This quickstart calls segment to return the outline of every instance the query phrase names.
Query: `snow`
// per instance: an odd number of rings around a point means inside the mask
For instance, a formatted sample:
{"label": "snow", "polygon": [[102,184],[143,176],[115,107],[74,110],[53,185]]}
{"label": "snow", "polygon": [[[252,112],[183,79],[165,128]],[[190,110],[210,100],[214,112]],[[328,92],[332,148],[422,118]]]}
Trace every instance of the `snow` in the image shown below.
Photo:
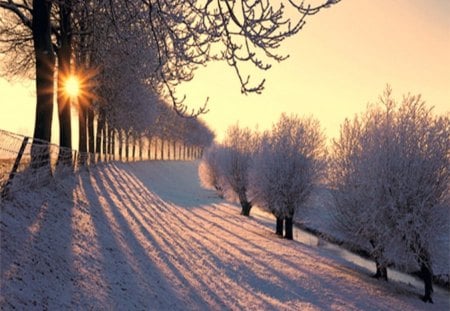
{"label": "snow", "polygon": [[355,266],[339,258],[325,249],[276,238],[272,225],[253,217],[247,218],[239,215],[240,208],[217,198],[213,192],[201,188],[197,175],[197,162],[172,161],[168,162],[154,161],[128,164],[118,163],[103,164],[72,176],[61,178],[41,189],[24,191],[12,201],[2,201],[0,222],[1,244],[1,272],[0,305],[2,309],[59,310],[72,309],[143,310],[367,310],[450,310],[450,294],[435,293],[433,305],[423,303],[419,298],[423,290],[398,283],[377,281],[369,277],[372,272]]}
{"label": "snow", "polygon": [[[324,238],[344,244],[346,248],[353,249],[357,249],[357,248],[349,237],[336,224],[333,214],[335,210],[334,201],[331,190],[325,187],[319,187],[314,190],[303,208],[298,211],[295,216],[295,222],[305,229],[315,232]],[[450,236],[444,232],[441,237],[441,244],[440,244],[442,256],[435,256],[433,263],[433,273],[440,278],[443,282],[447,282],[450,274]],[[395,269],[391,271],[395,273]]]}

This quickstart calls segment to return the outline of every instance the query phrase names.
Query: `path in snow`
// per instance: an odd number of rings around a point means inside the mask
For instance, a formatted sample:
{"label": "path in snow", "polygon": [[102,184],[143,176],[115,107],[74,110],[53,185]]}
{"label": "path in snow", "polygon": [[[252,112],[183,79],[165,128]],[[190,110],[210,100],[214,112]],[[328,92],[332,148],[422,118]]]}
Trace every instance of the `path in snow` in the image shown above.
{"label": "path in snow", "polygon": [[197,164],[190,162],[156,162],[126,164],[119,163],[104,165],[57,182],[45,188],[24,193],[13,202],[2,202],[0,223],[1,243],[1,272],[0,305],[2,309],[41,309],[172,310],[218,310],[223,309],[276,310],[450,310],[449,295],[436,295],[434,305],[425,304],[419,300],[420,291],[405,285],[381,282],[369,278],[370,272],[351,266],[325,250],[277,238],[263,222],[240,216],[238,208],[219,199],[211,192],[200,188],[197,176]]}

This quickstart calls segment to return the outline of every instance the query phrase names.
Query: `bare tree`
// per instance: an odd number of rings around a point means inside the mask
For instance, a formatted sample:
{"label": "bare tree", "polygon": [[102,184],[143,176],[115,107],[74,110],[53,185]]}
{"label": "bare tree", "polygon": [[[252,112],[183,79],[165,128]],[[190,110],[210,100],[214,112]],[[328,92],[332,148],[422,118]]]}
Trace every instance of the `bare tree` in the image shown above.
{"label": "bare tree", "polygon": [[[58,113],[60,121],[60,144],[64,147],[71,147],[70,117],[70,105],[63,93],[63,79],[67,77],[69,70],[71,54],[71,0],[66,1],[59,1],[57,5],[53,5],[52,1],[0,1],[0,7],[5,14],[1,21],[0,36],[0,44],[5,55],[14,55],[4,60],[10,74],[17,74],[21,75],[31,73],[33,64],[35,68],[37,102],[36,107],[36,119],[34,133],[34,138],[40,139],[38,148],[35,145],[33,149],[44,149],[38,157],[36,151],[33,159],[42,158],[43,163],[34,165],[41,165],[48,161],[43,141],[50,141],[53,104],[53,72],[58,68]],[[62,157],[67,163],[71,163],[70,158],[72,153],[65,153]],[[59,11],[59,18],[54,18],[54,9]],[[57,38],[55,42],[52,38],[53,34]],[[56,62],[57,59],[59,65],[55,68]]]}
{"label": "bare tree", "polygon": [[[264,72],[271,67],[270,60],[278,62],[288,57],[275,53],[283,40],[299,32],[304,25],[306,17],[318,13],[321,9],[329,7],[340,0],[327,1],[316,6],[290,0],[275,3],[269,0],[257,1],[244,0],[236,1],[225,1],[217,0],[199,1],[195,0],[181,1],[162,0],[154,1],[142,0],[146,7],[152,36],[157,48],[160,67],[159,73],[161,81],[167,86],[166,90],[173,102],[176,112],[185,115],[188,108],[174,96],[173,86],[182,81],[191,80],[196,67],[211,60],[223,60],[234,69],[241,84],[241,92],[246,93],[253,92],[260,93],[264,88],[264,80],[254,84],[250,83],[250,77],[242,73],[241,64],[247,62]],[[298,14],[294,21],[287,17],[285,11],[286,7],[292,7]],[[206,111],[205,105],[196,114]]]}
{"label": "bare tree", "polygon": [[[33,51],[36,79],[36,115],[34,133],[34,137],[39,146],[35,143],[32,148],[33,158],[33,165],[46,166],[49,162],[49,151],[45,141],[49,142],[51,133],[51,123],[53,108],[53,92],[48,90],[53,90],[55,63],[55,58],[51,35],[52,31],[51,22],[51,15],[52,3],[47,1],[39,1],[35,0],[30,3],[30,1],[21,1],[19,4],[12,1],[0,1],[0,8],[8,13],[2,21],[2,26],[8,27],[1,30],[2,36],[15,34],[19,35],[19,42],[10,37],[2,37],[2,47],[6,43],[11,43],[11,45],[6,47],[6,51],[14,52],[18,50],[19,43],[24,43],[26,47],[31,46],[24,40],[31,38],[33,43]],[[17,32],[13,31],[14,27],[6,24],[9,20],[15,25],[20,25]],[[30,66],[29,61],[24,64]]]}

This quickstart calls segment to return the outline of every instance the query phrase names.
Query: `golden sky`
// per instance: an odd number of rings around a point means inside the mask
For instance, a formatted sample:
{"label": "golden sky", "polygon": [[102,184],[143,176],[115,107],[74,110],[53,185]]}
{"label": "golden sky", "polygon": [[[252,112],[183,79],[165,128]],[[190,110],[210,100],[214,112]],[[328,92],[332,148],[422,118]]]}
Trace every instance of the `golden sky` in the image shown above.
{"label": "golden sky", "polygon": [[308,19],[306,26],[297,36],[284,44],[283,48],[291,57],[284,62],[276,65],[266,74],[266,89],[262,95],[241,96],[238,82],[233,72],[223,64],[213,64],[199,70],[193,82],[186,84],[183,89],[189,100],[201,102],[210,95],[210,111],[204,118],[216,131],[219,139],[229,125],[239,121],[240,125],[253,127],[257,125],[263,129],[271,126],[283,112],[312,115],[319,119],[329,137],[337,135],[342,120],[364,110],[368,102],[375,102],[388,82],[392,86],[395,97],[400,99],[403,94],[410,92],[415,94],[420,93],[430,106],[435,106],[435,111],[441,113],[450,111],[450,0],[342,0],[339,4]]}
{"label": "golden sky", "polygon": [[[344,118],[364,110],[367,103],[376,101],[388,82],[392,87],[396,98],[400,99],[403,94],[410,92],[415,94],[420,93],[430,106],[434,106],[437,113],[450,112],[450,0],[342,0],[339,4],[308,19],[304,28],[297,36],[286,41],[282,48],[283,53],[291,55],[289,59],[272,67],[265,75],[266,87],[262,95],[241,95],[239,83],[232,70],[223,63],[212,63],[198,70],[193,81],[179,86],[178,95],[187,94],[187,101],[192,107],[210,97],[209,113],[202,117],[221,139],[227,127],[238,121],[240,125],[254,127],[258,125],[260,129],[269,128],[282,112],[312,115],[319,119],[329,137],[335,137]],[[34,119],[33,82],[11,84],[0,78],[0,128],[31,135]]]}

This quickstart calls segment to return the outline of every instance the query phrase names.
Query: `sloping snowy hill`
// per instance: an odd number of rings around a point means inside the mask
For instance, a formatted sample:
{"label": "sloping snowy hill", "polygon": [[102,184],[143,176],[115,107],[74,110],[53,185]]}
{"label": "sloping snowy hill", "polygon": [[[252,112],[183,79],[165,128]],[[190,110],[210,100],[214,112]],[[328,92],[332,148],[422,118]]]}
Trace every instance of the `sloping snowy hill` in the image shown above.
{"label": "sloping snowy hill", "polygon": [[22,193],[14,202],[2,202],[0,223],[1,243],[1,272],[0,305],[2,309],[53,310],[81,309],[94,310],[282,310],[450,310],[450,300],[448,294],[436,293],[434,305],[425,304],[418,299],[422,291],[405,285],[380,282],[369,278],[370,272],[353,266],[329,254],[326,250],[276,238],[272,228],[257,219],[240,217],[238,208],[217,198],[214,193],[201,188],[197,176],[197,162],[143,162],[131,164],[118,163],[103,165],[56,182],[42,189]]}

